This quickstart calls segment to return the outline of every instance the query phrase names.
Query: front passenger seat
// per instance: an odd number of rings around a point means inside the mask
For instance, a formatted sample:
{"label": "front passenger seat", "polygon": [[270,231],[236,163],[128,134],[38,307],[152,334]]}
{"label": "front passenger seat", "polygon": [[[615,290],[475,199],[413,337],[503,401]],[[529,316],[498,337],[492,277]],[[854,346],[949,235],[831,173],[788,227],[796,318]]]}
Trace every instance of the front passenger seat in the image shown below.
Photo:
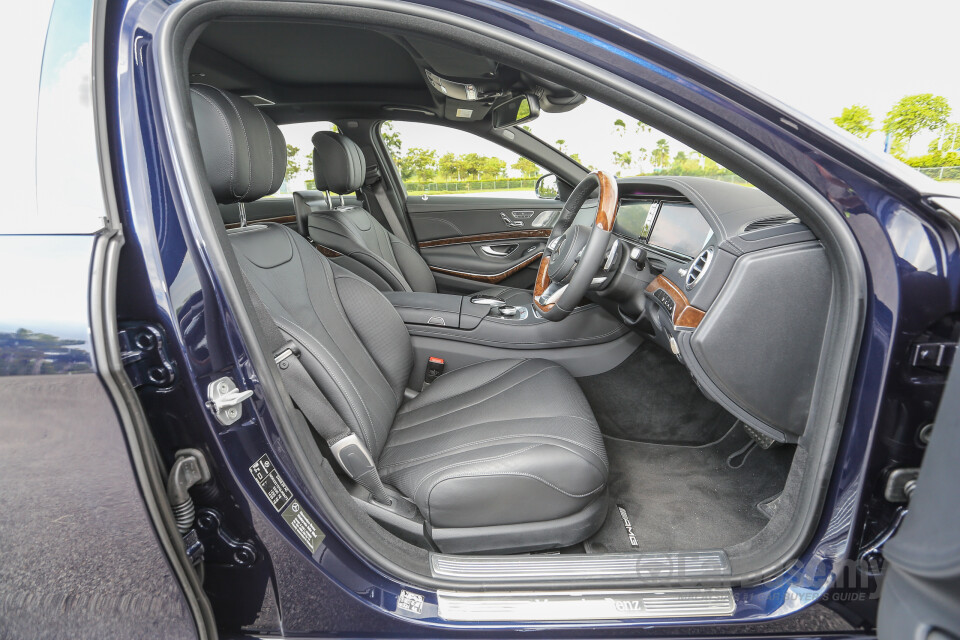
{"label": "front passenger seat", "polygon": [[[304,370],[372,459],[383,482],[414,504],[425,522],[421,524],[439,550],[452,553],[515,552],[567,546],[582,541],[599,529],[607,514],[608,459],[595,416],[575,380],[560,364],[540,359],[511,359],[483,361],[444,374],[412,399],[404,392],[411,378],[415,352],[403,322],[386,298],[366,281],[331,262],[294,231],[282,225],[265,222],[230,231],[229,238],[242,272],[270,315],[283,337],[297,343]],[[197,85],[191,87],[194,112],[208,180],[218,203],[233,203],[270,195],[279,187],[286,163],[282,133],[270,119],[250,103],[225,91]]]}
{"label": "front passenger seat", "polygon": [[[382,291],[397,291],[437,293],[437,286],[432,271],[418,252],[406,242],[384,228],[371,214],[361,207],[344,205],[334,208],[327,206],[326,199],[316,192],[294,192],[293,199],[300,231],[320,247],[341,255],[334,256],[337,263],[359,275]],[[342,134],[330,131],[319,131],[312,137],[314,172],[317,190],[340,194],[354,193],[363,186],[366,175],[366,163],[361,149],[351,140]],[[507,287],[491,287],[476,293],[501,298],[508,304],[521,306],[532,303],[532,291]]]}

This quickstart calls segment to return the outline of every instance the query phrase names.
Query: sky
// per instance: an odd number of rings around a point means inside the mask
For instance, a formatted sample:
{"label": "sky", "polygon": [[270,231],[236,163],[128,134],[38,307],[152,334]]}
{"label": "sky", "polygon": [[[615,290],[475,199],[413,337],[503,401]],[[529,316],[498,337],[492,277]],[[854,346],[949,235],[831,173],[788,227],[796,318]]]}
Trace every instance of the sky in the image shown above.
{"label": "sky", "polygon": [[[952,121],[960,121],[960,76],[956,72],[956,28],[960,14],[960,0],[925,0],[911,3],[890,1],[810,0],[799,4],[754,0],[686,0],[682,2],[627,0],[594,0],[586,4],[619,17],[705,61],[715,67],[827,125],[846,105],[863,104],[871,110],[877,128],[892,105],[903,96],[921,92],[945,96],[953,107]],[[614,135],[612,124],[618,114],[593,100],[567,114],[544,114],[529,125],[538,136],[551,143],[564,138],[569,153],[578,153],[585,163],[612,170],[612,150],[654,145],[659,133],[622,141]],[[442,128],[419,128],[408,125],[403,137],[406,147],[421,146],[460,153],[472,151],[493,154],[498,149],[482,140],[461,138]],[[918,135],[910,148],[913,155],[923,154],[932,134]],[[883,148],[883,134],[875,134],[865,144],[878,150]],[[309,125],[302,132],[287,134],[309,141]],[[497,153],[511,164],[516,157],[502,151]],[[684,148],[673,142],[671,152]]]}

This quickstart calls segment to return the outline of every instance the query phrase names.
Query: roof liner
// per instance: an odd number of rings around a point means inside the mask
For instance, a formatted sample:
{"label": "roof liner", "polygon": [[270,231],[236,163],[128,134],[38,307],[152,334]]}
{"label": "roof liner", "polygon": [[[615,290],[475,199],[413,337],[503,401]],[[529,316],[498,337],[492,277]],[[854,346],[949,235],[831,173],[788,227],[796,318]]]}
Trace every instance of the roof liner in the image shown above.
{"label": "roof liner", "polygon": [[291,22],[266,22],[223,21],[211,23],[199,39],[201,44],[217,51],[277,84],[304,85],[327,84],[354,85],[419,86],[425,82],[410,54],[394,40],[382,34],[369,30]]}
{"label": "roof liner", "polygon": [[[467,120],[484,120],[494,102],[522,92],[536,92],[545,111],[570,110],[584,101],[580,94],[535,78],[460,46],[417,36],[328,23],[291,20],[256,20],[236,18],[213,21],[203,31],[190,57],[191,82],[201,82],[245,95],[258,95],[273,103],[262,107],[279,123],[350,117],[396,117],[397,111],[386,111],[383,107],[415,107],[441,119],[457,120],[460,107],[472,114]],[[423,71],[427,69],[448,80],[474,85],[483,98],[468,102],[457,101],[430,88]]]}

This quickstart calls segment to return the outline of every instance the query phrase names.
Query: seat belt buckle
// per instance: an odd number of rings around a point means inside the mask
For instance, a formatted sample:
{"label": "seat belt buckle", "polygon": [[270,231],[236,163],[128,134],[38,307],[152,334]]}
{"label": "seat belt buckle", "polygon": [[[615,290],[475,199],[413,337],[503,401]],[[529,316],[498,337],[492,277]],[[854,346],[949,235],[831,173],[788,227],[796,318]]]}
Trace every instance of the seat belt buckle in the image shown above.
{"label": "seat belt buckle", "polygon": [[330,451],[341,467],[351,479],[355,480],[376,468],[372,457],[363,442],[355,433],[351,433],[330,445]]}
{"label": "seat belt buckle", "polygon": [[443,358],[433,356],[429,356],[424,378],[424,388],[433,382],[443,373],[445,362]]}
{"label": "seat belt buckle", "polygon": [[300,350],[297,344],[292,340],[288,340],[274,355],[275,363],[282,368],[287,368],[282,362],[291,356],[295,356],[299,358],[300,354]]}

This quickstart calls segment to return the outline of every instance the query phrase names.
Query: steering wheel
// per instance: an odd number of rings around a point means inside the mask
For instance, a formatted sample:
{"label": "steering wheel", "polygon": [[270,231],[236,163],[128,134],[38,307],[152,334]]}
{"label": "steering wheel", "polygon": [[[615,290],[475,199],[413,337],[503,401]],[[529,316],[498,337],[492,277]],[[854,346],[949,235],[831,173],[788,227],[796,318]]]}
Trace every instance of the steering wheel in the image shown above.
{"label": "steering wheel", "polygon": [[[592,171],[574,189],[564,205],[549,238],[540,263],[534,289],[533,303],[536,311],[548,320],[559,321],[569,315],[587,292],[593,278],[600,268],[605,254],[619,207],[618,189],[615,177],[601,171]],[[589,195],[599,188],[599,202],[596,218],[591,226],[572,224]]]}

